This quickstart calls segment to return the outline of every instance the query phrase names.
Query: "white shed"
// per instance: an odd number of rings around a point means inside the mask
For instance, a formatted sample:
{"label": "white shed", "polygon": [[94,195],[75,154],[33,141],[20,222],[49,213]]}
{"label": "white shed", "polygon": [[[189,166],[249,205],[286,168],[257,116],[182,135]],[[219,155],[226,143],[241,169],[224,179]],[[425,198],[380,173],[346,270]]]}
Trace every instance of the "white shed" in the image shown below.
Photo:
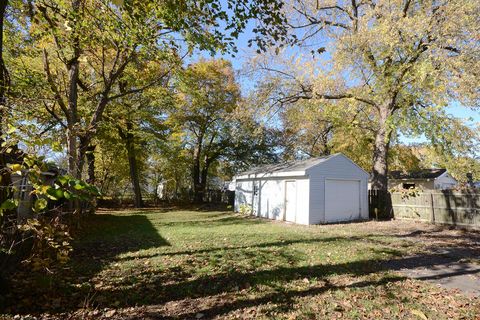
{"label": "white shed", "polygon": [[240,174],[235,177],[236,188],[235,193],[235,211],[240,211],[245,208],[249,209],[256,216],[277,220],[281,220],[303,224],[315,224],[368,219],[368,182],[369,174],[343,154],[339,153],[325,157],[259,167]]}

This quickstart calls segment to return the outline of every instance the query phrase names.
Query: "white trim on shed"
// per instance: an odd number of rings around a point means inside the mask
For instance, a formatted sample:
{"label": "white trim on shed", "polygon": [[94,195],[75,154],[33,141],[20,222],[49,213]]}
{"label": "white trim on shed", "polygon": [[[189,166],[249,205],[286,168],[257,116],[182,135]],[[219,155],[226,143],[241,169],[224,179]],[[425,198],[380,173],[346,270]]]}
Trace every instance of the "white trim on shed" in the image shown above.
{"label": "white trim on shed", "polygon": [[[261,217],[278,220],[283,220],[303,224],[313,224],[368,219],[368,173],[343,154],[338,153],[331,156],[259,167],[240,174],[235,177],[235,211],[241,211],[245,208],[250,209],[253,214]],[[342,181],[344,182],[330,183],[326,181]],[[333,193],[330,188],[336,189]]]}

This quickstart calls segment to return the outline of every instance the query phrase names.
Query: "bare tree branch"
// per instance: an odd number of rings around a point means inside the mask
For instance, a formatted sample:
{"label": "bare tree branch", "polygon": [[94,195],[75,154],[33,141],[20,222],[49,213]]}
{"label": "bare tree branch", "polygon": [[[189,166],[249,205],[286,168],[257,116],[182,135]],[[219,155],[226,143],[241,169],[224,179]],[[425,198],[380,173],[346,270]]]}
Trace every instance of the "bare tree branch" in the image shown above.
{"label": "bare tree branch", "polygon": [[50,70],[50,67],[47,52],[45,48],[43,51],[44,69],[46,75],[47,81],[53,93],[54,93],[55,99],[60,107],[62,111],[69,120],[69,113],[65,103],[56,85]]}
{"label": "bare tree branch", "polygon": [[369,99],[361,97],[356,96],[351,94],[317,94],[316,97],[321,99],[330,100],[332,100],[353,99],[373,106],[377,106],[377,104],[373,101]]}
{"label": "bare tree branch", "polygon": [[66,129],[67,127],[67,126],[60,118],[55,112],[54,107],[55,107],[55,103],[50,110],[47,103],[44,100],[43,102],[44,106],[47,111],[62,127]]}

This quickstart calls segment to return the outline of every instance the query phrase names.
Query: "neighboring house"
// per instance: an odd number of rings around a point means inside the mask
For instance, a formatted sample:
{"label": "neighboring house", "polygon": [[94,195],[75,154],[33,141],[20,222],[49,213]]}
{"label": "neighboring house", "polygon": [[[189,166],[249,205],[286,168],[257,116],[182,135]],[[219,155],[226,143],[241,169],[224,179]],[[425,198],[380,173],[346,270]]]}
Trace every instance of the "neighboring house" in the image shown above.
{"label": "neighboring house", "polygon": [[155,192],[158,199],[164,200],[166,198],[165,194],[166,188],[166,181],[163,181],[159,182],[156,188]]}
{"label": "neighboring house", "polygon": [[330,156],[259,167],[237,175],[234,180],[236,184],[235,201],[235,211],[239,211],[246,207],[250,209],[252,214],[269,219],[281,220],[303,224],[312,224],[368,219],[368,173],[348,158],[342,154],[338,153]]}
{"label": "neighboring house", "polygon": [[389,189],[402,189],[417,188],[425,190],[430,190],[437,189],[441,190],[454,188],[458,182],[448,173],[446,169],[422,169],[414,172],[390,171],[389,176],[388,185]]}
{"label": "neighboring house", "polygon": [[[31,217],[33,213],[32,207],[37,197],[32,193],[33,189],[33,185],[29,182],[29,175],[27,170],[23,170],[20,174],[13,174],[11,175],[13,190],[14,188],[14,198],[18,201],[17,214],[18,219],[26,219]],[[63,174],[63,171],[55,167],[51,166],[48,170],[41,172],[43,184],[48,185],[53,185],[55,181],[59,175]]]}

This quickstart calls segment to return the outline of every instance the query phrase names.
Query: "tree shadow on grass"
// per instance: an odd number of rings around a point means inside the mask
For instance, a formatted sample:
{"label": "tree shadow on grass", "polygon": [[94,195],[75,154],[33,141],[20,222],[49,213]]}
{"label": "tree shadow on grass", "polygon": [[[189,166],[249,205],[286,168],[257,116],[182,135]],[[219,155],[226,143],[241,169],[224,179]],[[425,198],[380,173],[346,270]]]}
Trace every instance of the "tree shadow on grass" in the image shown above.
{"label": "tree shadow on grass", "polygon": [[[267,286],[273,288],[283,287],[295,281],[306,279],[321,279],[325,281],[331,276],[350,276],[354,277],[365,276],[380,272],[397,271],[406,266],[423,267],[432,267],[443,264],[445,260],[439,259],[438,254],[432,253],[394,259],[395,263],[389,264],[384,260],[377,259],[363,260],[334,264],[330,263],[311,266],[297,266],[275,267],[251,271],[238,271],[234,270],[196,277],[192,278],[190,274],[175,273],[165,274],[157,272],[151,272],[144,282],[128,286],[120,285],[97,293],[102,298],[98,306],[102,308],[120,306],[126,307],[141,305],[161,305],[171,301],[180,301],[184,299],[201,299],[227,293],[234,293],[240,290],[252,287],[261,288]],[[227,312],[250,305],[265,303],[269,299],[273,301],[286,298],[284,290],[280,290],[277,297],[270,295],[265,298],[255,299],[246,302],[242,300],[233,302],[226,305],[215,306],[210,310],[201,310],[200,312],[213,316],[221,312]],[[269,252],[259,251],[256,258],[268,261],[271,257]],[[387,278],[377,283],[373,282],[365,285],[379,285],[391,281]],[[448,273],[435,276],[439,278],[452,276]],[[292,296],[302,295],[302,292],[293,291]],[[463,270],[463,274],[472,274],[472,270]],[[455,274],[462,274],[462,270],[457,269]],[[307,290],[306,294],[318,294]],[[116,305],[112,305],[112,301],[116,301]],[[190,314],[184,316],[188,318]]]}
{"label": "tree shadow on grass", "polygon": [[[435,265],[445,263],[435,254],[424,254],[421,255],[395,259],[397,263],[389,265],[383,260],[364,260],[335,264],[327,264],[308,266],[279,267],[268,269],[252,271],[232,271],[203,276],[193,279],[187,275],[183,277],[179,277],[173,282],[168,282],[163,275],[151,273],[147,282],[127,289],[116,288],[98,293],[108,297],[105,301],[121,301],[120,305],[125,307],[137,305],[154,306],[161,306],[167,302],[208,298],[224,294],[238,293],[242,289],[271,287],[279,289],[274,293],[269,293],[258,298],[246,299],[230,299],[222,300],[208,308],[181,311],[172,318],[193,318],[197,312],[203,313],[208,318],[228,313],[243,308],[269,303],[290,304],[294,298],[320,294],[327,290],[341,290],[347,288],[361,288],[371,286],[378,286],[406,279],[406,277],[398,277],[386,276],[377,281],[363,281],[343,286],[334,286],[328,285],[329,276],[343,276],[356,277],[367,276],[379,272],[398,271],[406,265],[418,267],[435,267]],[[315,279],[323,281],[328,284],[318,288],[302,290],[288,290],[288,284],[302,279]],[[475,271],[456,269],[454,275],[463,274],[471,274]],[[148,315],[154,318],[167,318],[160,310],[159,313]],[[444,277],[449,277],[453,274],[448,273],[436,275],[436,279]],[[109,303],[100,303],[98,307],[115,307]],[[424,280],[430,280],[426,276]],[[195,301],[192,306],[195,309]]]}
{"label": "tree shadow on grass", "polygon": [[[113,262],[116,256],[123,253],[165,246],[171,246],[169,242],[161,236],[146,216],[137,214],[125,215],[100,214],[89,216],[88,224],[79,237],[82,241],[73,241],[74,250],[70,262],[62,269],[57,270],[53,273],[35,272],[26,268],[20,269],[9,282],[9,291],[0,301],[0,310],[18,313],[32,313],[56,310],[66,310],[79,306],[92,289],[87,286],[81,286],[78,282],[87,281],[100,272],[108,265]],[[64,297],[70,297],[66,302]]]}
{"label": "tree shadow on grass", "polygon": [[277,248],[286,247],[296,244],[307,244],[336,242],[340,241],[347,242],[360,240],[369,241],[366,237],[358,237],[356,236],[346,237],[334,236],[336,237],[320,238],[304,238],[289,240],[283,240],[254,244],[235,246],[224,246],[205,249],[188,250],[147,254],[139,255],[118,257],[114,261],[122,261],[134,259],[144,259],[165,256],[171,256],[192,255],[218,252],[222,253],[230,251],[235,251],[247,249]]}
{"label": "tree shadow on grass", "polygon": [[268,304],[275,304],[280,311],[291,311],[296,299],[305,297],[309,297],[322,294],[328,291],[334,291],[357,288],[364,288],[372,286],[380,286],[405,280],[405,277],[390,276],[377,280],[373,280],[361,281],[346,285],[337,285],[331,284],[326,278],[323,282],[323,285],[311,287],[303,290],[287,290],[279,292],[269,293],[256,298],[232,300],[230,299],[225,299],[208,308],[199,308],[193,311],[190,309],[183,310],[173,316],[165,315],[158,311],[146,311],[140,316],[135,316],[125,317],[128,319],[193,319],[199,314],[208,319],[227,314],[233,311]]}
{"label": "tree shadow on grass", "polygon": [[[389,256],[399,256],[401,253],[387,251],[385,260],[370,259],[340,263],[328,263],[309,266],[295,266],[295,256],[290,255],[284,248],[290,244],[341,241],[349,242],[366,241],[385,246],[384,242],[375,239],[376,235],[333,237],[329,238],[299,239],[267,242],[251,246],[221,247],[142,256],[148,258],[156,256],[183,255],[187,256],[218,251],[220,257],[254,262],[261,261],[263,265],[245,270],[235,269],[233,264],[226,263],[228,270],[211,270],[203,275],[184,267],[189,264],[188,260],[181,266],[173,266],[162,269],[151,267],[147,262],[140,264],[133,264],[131,270],[122,270],[123,266],[115,267],[120,254],[170,245],[161,235],[145,214],[116,215],[104,214],[91,217],[90,227],[79,242],[75,243],[76,248],[70,269],[48,281],[48,289],[51,296],[44,297],[44,292],[33,290],[26,296],[24,291],[12,296],[9,301],[11,307],[16,301],[17,296],[31,300],[31,304],[16,306],[15,312],[25,313],[54,312],[72,312],[83,306],[99,308],[111,308],[159,305],[184,299],[206,298],[227,293],[234,293],[250,287],[259,288],[266,286],[280,289],[278,293],[264,295],[259,298],[229,301],[202,310],[209,318],[238,309],[274,301],[287,304],[296,297],[320,294],[329,287],[303,290],[287,290],[289,283],[307,278],[328,281],[328,277],[336,275],[363,276],[381,271],[398,270],[405,265],[420,266],[431,266],[445,261],[436,259],[439,254],[425,254],[409,257],[399,257],[394,264],[385,263]],[[218,220],[219,225],[226,224],[237,224],[236,217],[214,218]],[[383,280],[363,285],[380,285],[400,278],[384,278]],[[176,318],[190,318],[193,314],[186,310]],[[102,279],[102,271],[109,266],[109,279]],[[111,282],[94,288],[91,284],[94,277],[96,282]],[[177,222],[197,225],[205,222],[185,220]],[[238,216],[239,224],[256,223]],[[335,287],[329,286],[335,291],[346,287]],[[363,287],[361,282],[350,286]],[[252,248],[259,249],[254,252],[246,250]],[[160,221],[161,226],[169,225]]]}
{"label": "tree shadow on grass", "polygon": [[[336,275],[363,276],[379,271],[379,263],[375,260],[366,260],[337,264],[327,264],[308,266],[273,267],[254,271],[238,271],[234,269],[201,276],[194,276],[180,268],[170,268],[166,270],[152,270],[148,268],[138,270],[138,275],[118,282],[115,287],[99,288],[95,294],[95,306],[99,308],[109,308],[141,306],[161,305],[171,301],[177,301],[185,299],[201,299],[227,293],[235,293],[242,289],[253,288],[277,288],[279,292],[277,297],[270,295],[264,299],[283,299],[285,289],[289,284],[298,280],[309,279],[322,279],[326,281],[329,276]],[[271,252],[259,251],[253,259],[262,260],[266,263],[273,258]],[[236,301],[229,306],[216,306],[218,313],[221,309],[226,312],[244,305],[243,301]],[[288,261],[294,264],[294,259],[285,252],[281,252],[281,257],[282,265],[288,265]],[[265,302],[253,300],[246,304],[261,303]],[[239,259],[245,258],[239,254]]]}
{"label": "tree shadow on grass", "polygon": [[152,248],[153,247],[170,246],[169,242],[161,236],[146,215],[141,214],[121,215],[102,214],[90,216],[88,226],[80,237],[80,241],[74,242],[75,250],[73,257],[76,258],[83,255],[87,257],[96,256],[101,256],[107,260],[119,254],[131,251],[135,251]]}
{"label": "tree shadow on grass", "polygon": [[[305,278],[323,278],[333,275],[365,275],[377,271],[377,261],[373,260],[351,262],[342,264],[328,264],[303,267],[288,266],[295,264],[296,257],[283,250],[269,251],[270,247],[283,246],[287,243],[301,243],[302,241],[289,242],[281,241],[264,244],[265,249],[252,252],[241,250],[246,248],[236,248],[232,254],[239,260],[260,261],[265,265],[272,261],[285,267],[274,267],[253,271],[240,271],[233,268],[226,271],[201,276],[192,274],[181,267],[171,267],[164,269],[151,268],[147,265],[136,265],[131,271],[119,270],[108,275],[117,279],[101,279],[101,272],[107,266],[115,262],[119,254],[162,246],[169,246],[168,242],[160,236],[145,216],[138,215],[122,216],[103,215],[93,218],[92,227],[85,235],[81,242],[77,243],[70,270],[48,280],[48,287],[32,285],[36,288],[26,295],[25,291],[17,293],[24,299],[30,300],[31,304],[17,305],[13,312],[20,313],[39,313],[43,311],[56,312],[72,312],[81,307],[113,308],[160,304],[175,300],[206,297],[227,292],[235,292],[242,288],[253,286],[283,286],[292,281]],[[97,278],[96,283],[111,280],[115,284],[96,287],[81,284],[90,282],[95,276]],[[330,241],[338,241],[342,237],[334,237]],[[45,292],[49,294],[49,301],[45,301]],[[56,305],[50,301],[58,301]],[[67,283],[68,278],[73,282]]]}

